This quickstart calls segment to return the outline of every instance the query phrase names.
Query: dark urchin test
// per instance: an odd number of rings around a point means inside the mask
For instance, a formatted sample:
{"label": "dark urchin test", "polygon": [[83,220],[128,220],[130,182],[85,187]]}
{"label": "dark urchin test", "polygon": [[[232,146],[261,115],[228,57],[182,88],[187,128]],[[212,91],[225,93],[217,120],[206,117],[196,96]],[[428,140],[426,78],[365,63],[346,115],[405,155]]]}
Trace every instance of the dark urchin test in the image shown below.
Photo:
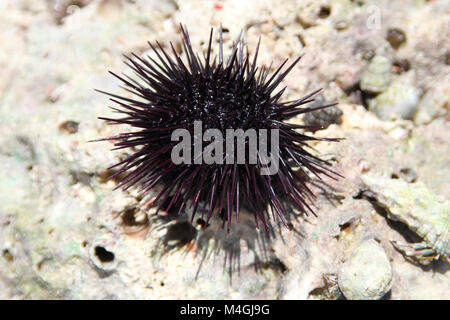
{"label": "dark urchin test", "polygon": [[[126,132],[101,140],[114,140],[115,149],[129,148],[136,151],[109,169],[118,169],[112,177],[123,176],[116,188],[126,189],[137,185],[144,196],[157,186],[159,191],[153,202],[161,210],[181,212],[189,208],[192,212],[191,221],[198,215],[206,221],[205,228],[214,214],[220,214],[223,224],[229,231],[234,217],[237,223],[242,204],[254,214],[257,228],[260,222],[268,232],[270,212],[286,225],[287,210],[294,206],[301,214],[314,213],[308,202],[314,200],[314,193],[307,187],[312,175],[320,178],[323,174],[332,178],[338,175],[328,168],[329,163],[308,152],[308,141],[316,140],[339,141],[332,138],[315,138],[301,132],[321,129],[320,126],[309,126],[290,124],[284,121],[298,115],[329,107],[335,104],[312,107],[305,107],[319,90],[297,100],[282,102],[281,98],[285,89],[275,90],[300,59],[299,57],[286,68],[287,59],[276,69],[257,66],[259,42],[252,58],[244,47],[241,36],[235,41],[230,55],[227,59],[223,58],[222,28],[219,32],[219,57],[212,57],[213,30],[211,30],[207,52],[201,58],[193,50],[187,30],[181,25],[183,47],[186,58],[182,59],[171,44],[170,50],[165,50],[157,40],[155,45],[149,43],[156,57],[142,57],[132,54],[125,62],[140,80],[136,80],[126,75],[122,76],[109,72],[123,82],[123,87],[132,97],[106,93],[117,106],[112,108],[124,116],[116,119],[99,117],[111,124],[127,124],[135,129],[131,132]],[[194,121],[202,121],[204,131],[209,128],[219,129],[225,138],[225,129],[279,129],[279,165],[277,173],[264,176],[260,171],[266,166],[259,157],[256,163],[247,162],[239,164],[194,164],[175,164],[171,159],[171,151],[178,142],[171,139],[172,132],[177,129],[184,129],[194,133]],[[268,150],[272,150],[269,142]]]}

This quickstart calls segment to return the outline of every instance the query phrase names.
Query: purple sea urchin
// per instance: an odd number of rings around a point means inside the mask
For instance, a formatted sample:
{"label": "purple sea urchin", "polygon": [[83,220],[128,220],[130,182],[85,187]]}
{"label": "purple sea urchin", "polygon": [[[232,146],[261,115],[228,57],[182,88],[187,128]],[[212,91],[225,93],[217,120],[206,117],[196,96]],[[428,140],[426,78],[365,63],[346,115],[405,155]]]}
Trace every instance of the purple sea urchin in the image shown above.
{"label": "purple sea urchin", "polygon": [[[311,175],[319,176],[324,175],[333,177],[335,173],[328,168],[329,164],[306,150],[308,141],[317,140],[337,141],[339,139],[320,139],[305,135],[296,130],[318,130],[320,126],[304,126],[283,122],[297,115],[329,107],[336,104],[331,104],[312,107],[304,107],[320,89],[296,101],[280,102],[285,87],[275,94],[275,90],[300,59],[299,57],[284,70],[288,58],[272,73],[270,67],[258,68],[256,64],[260,42],[252,58],[244,47],[240,36],[237,40],[227,61],[223,57],[222,29],[220,30],[219,57],[212,57],[213,30],[211,30],[207,52],[202,59],[193,50],[187,30],[181,26],[183,47],[186,57],[184,62],[171,43],[171,54],[158,43],[149,44],[156,57],[143,57],[132,54],[125,62],[141,80],[136,80],[126,75],[120,76],[112,72],[124,85],[125,90],[133,94],[132,98],[105,92],[117,106],[114,110],[124,115],[123,119],[99,118],[111,123],[131,125],[139,130],[107,138],[115,141],[116,149],[137,147],[138,151],[111,167],[118,169],[114,176],[124,175],[118,186],[125,189],[138,185],[145,194],[159,184],[161,188],[155,199],[158,209],[175,210],[178,214],[188,207],[192,209],[192,220],[198,211],[207,224],[213,214],[222,214],[223,222],[230,229],[233,214],[239,219],[240,206],[244,204],[254,212],[256,225],[260,222],[268,229],[269,210],[286,224],[286,212],[288,204],[295,206],[301,213],[314,212],[306,201],[315,197],[307,185]],[[205,130],[214,128],[225,134],[226,129],[274,129],[279,131],[279,169],[274,175],[264,175],[260,172],[267,166],[259,157],[255,163],[247,162],[234,164],[195,162],[176,164],[171,159],[172,150],[178,142],[171,139],[175,129],[183,129],[194,133],[194,121],[201,121]],[[250,155],[247,137],[245,141],[247,160]],[[269,140],[270,157],[274,153]],[[220,158],[227,157],[224,151]]]}

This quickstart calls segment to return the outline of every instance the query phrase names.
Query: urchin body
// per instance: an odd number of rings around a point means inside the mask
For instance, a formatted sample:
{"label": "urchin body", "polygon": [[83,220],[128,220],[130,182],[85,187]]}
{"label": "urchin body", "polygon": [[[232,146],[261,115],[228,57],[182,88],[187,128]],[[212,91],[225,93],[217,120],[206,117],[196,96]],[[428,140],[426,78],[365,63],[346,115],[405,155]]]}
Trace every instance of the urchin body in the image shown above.
{"label": "urchin body", "polygon": [[[118,168],[116,174],[125,176],[117,187],[139,186],[144,194],[159,185],[159,191],[154,202],[159,209],[174,210],[179,213],[188,208],[192,209],[192,220],[197,213],[208,222],[213,214],[221,214],[229,230],[234,216],[239,219],[240,206],[244,203],[254,213],[257,226],[260,221],[267,230],[270,211],[285,223],[287,205],[293,205],[302,213],[313,212],[307,202],[315,197],[307,185],[311,176],[333,175],[328,163],[306,151],[308,141],[318,139],[301,133],[297,130],[318,130],[317,126],[305,126],[289,124],[284,121],[300,114],[328,107],[334,104],[310,108],[304,107],[319,90],[295,101],[280,102],[284,89],[274,92],[280,83],[301,58],[296,60],[283,71],[286,61],[272,73],[270,68],[256,66],[259,44],[252,58],[243,48],[243,41],[238,38],[227,61],[223,57],[222,31],[220,31],[219,57],[211,57],[212,29],[207,51],[202,59],[193,51],[187,31],[182,27],[182,39],[186,59],[182,59],[171,44],[170,53],[157,42],[156,46],[150,45],[157,58],[132,56],[127,58],[126,63],[141,80],[135,80],[126,75],[120,76],[110,72],[124,83],[124,89],[133,94],[133,98],[107,93],[118,106],[114,109],[125,116],[117,119],[99,118],[114,123],[130,125],[136,129],[107,139],[115,141],[116,148],[139,148],[136,152],[112,167]],[[226,129],[279,130],[278,157],[280,161],[278,171],[272,175],[265,175],[261,172],[267,165],[259,157],[255,163],[198,163],[194,158],[192,162],[175,164],[170,156],[177,142],[171,138],[175,129],[183,129],[193,133],[195,121],[201,121],[204,130],[217,129],[226,137]],[[334,141],[338,139],[320,139]]]}

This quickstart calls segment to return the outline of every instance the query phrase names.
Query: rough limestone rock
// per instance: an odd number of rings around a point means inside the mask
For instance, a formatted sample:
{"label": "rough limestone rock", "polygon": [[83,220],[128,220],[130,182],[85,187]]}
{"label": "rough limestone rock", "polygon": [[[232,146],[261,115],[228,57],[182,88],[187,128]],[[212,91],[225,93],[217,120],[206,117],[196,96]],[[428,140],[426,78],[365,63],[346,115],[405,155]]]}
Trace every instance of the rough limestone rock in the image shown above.
{"label": "rough limestone rock", "polygon": [[432,83],[430,90],[423,96],[419,104],[419,108],[417,112],[414,117],[414,122],[419,125],[427,124],[436,118],[441,117],[448,116],[450,111],[450,73],[442,79],[438,79],[435,83]]}
{"label": "rough limestone rock", "polygon": [[[361,180],[367,172],[384,179],[376,191],[374,182],[369,185],[380,201],[397,213],[395,202],[385,201],[394,195],[387,187],[390,181],[403,179],[402,172],[415,172],[408,181],[423,184],[431,194],[450,200],[448,89],[450,69],[448,61],[449,1],[333,0],[219,0],[129,0],[0,0],[0,233],[0,299],[336,299],[342,296],[337,283],[339,268],[361,242],[367,239],[379,239],[391,263],[395,276],[389,299],[450,299],[450,269],[444,260],[435,261],[427,268],[411,263],[391,245],[390,240],[405,241],[403,230],[394,228],[391,220],[378,213],[369,201],[356,197],[365,186]],[[126,151],[109,151],[113,146],[107,142],[87,142],[127,131],[129,127],[109,126],[96,118],[112,116],[108,99],[93,89],[121,93],[118,83],[107,71],[129,72],[123,62],[123,54],[149,54],[147,41],[158,41],[168,49],[170,40],[180,50],[180,21],[188,27],[193,47],[202,55],[208,46],[209,28],[223,26],[224,55],[229,54],[232,42],[241,31],[252,55],[260,36],[259,64],[276,68],[287,58],[303,57],[282,83],[288,102],[322,87],[323,101],[338,102],[342,115],[325,129],[310,133],[317,137],[345,137],[339,144],[319,140],[311,145],[346,179],[318,181],[310,187],[317,196],[314,206],[317,216],[291,218],[292,230],[275,223],[272,239],[263,238],[264,231],[255,229],[253,216],[242,214],[239,224],[228,235],[216,220],[204,231],[185,214],[176,218],[165,212],[158,213],[134,190],[114,190],[118,179],[108,180],[108,167],[125,158]],[[365,103],[407,75],[413,87],[424,90],[414,121],[383,119],[366,109]],[[408,40],[394,50],[386,39],[386,31],[393,28],[402,29]],[[409,72],[397,68],[398,60],[409,61]],[[428,200],[426,210],[443,208]],[[304,126],[300,116],[291,121]],[[375,76],[367,73],[377,64]],[[401,206],[416,204],[407,200]]]}

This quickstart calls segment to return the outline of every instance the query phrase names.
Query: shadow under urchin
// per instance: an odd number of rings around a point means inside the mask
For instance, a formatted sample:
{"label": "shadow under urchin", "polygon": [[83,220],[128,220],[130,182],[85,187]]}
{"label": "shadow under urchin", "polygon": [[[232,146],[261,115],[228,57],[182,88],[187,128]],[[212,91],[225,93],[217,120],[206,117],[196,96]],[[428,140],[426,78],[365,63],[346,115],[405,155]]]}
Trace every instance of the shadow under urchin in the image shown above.
{"label": "shadow under urchin", "polygon": [[[168,51],[158,42],[154,45],[148,42],[155,56],[140,57],[133,53],[124,61],[137,77],[133,78],[125,74],[121,76],[110,72],[123,83],[122,88],[130,94],[123,96],[97,90],[109,96],[116,106],[111,108],[121,114],[121,118],[98,117],[112,124],[127,124],[133,127],[132,131],[103,139],[114,141],[114,150],[127,148],[134,151],[123,160],[109,168],[117,171],[110,178],[121,176],[121,180],[116,188],[127,189],[135,185],[144,196],[159,187],[153,202],[159,210],[181,212],[190,211],[191,223],[196,215],[205,221],[204,227],[208,226],[214,214],[220,216],[222,229],[226,224],[228,232],[234,219],[238,224],[240,212],[252,212],[257,229],[261,223],[268,235],[270,216],[286,225],[293,207],[301,214],[315,213],[310,205],[315,197],[308,185],[312,177],[320,178],[324,175],[335,179],[338,174],[331,170],[328,162],[310,153],[308,142],[313,140],[340,141],[336,138],[315,138],[302,132],[319,130],[321,126],[310,126],[287,123],[292,117],[332,106],[336,103],[312,107],[305,107],[321,89],[315,91],[297,100],[282,102],[281,98],[286,88],[275,91],[285,77],[299,61],[300,57],[285,68],[288,58],[275,70],[271,71],[271,65],[258,67],[257,62],[260,40],[252,58],[240,37],[234,42],[230,56],[224,60],[222,28],[219,32],[219,55],[212,57],[213,28],[211,29],[207,51],[202,58],[193,50],[187,30],[181,25],[184,60],[171,44]],[[195,121],[202,121],[204,131],[210,128],[219,129],[225,137],[225,129],[279,129],[279,169],[275,175],[262,175],[261,170],[267,166],[258,159],[256,164],[245,163],[241,164],[194,164],[174,164],[171,159],[171,150],[179,142],[170,140],[174,129],[185,129],[193,134]],[[248,209],[241,211],[241,205]]]}

